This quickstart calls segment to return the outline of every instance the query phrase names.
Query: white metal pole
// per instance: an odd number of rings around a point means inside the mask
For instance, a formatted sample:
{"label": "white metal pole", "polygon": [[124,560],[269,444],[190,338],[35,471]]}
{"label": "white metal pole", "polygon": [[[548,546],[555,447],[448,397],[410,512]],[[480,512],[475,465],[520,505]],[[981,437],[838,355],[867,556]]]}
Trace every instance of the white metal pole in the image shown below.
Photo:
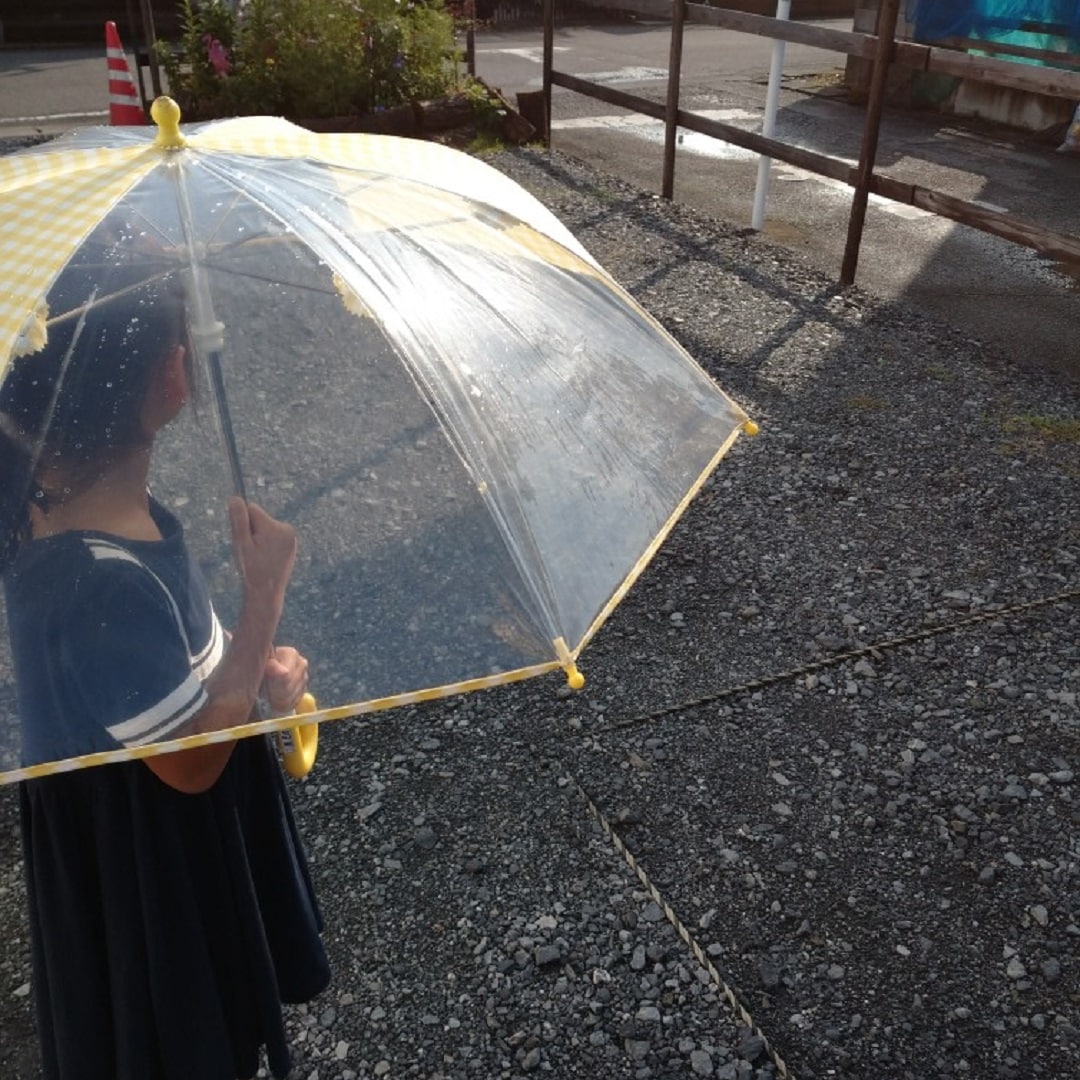
{"label": "white metal pole", "polygon": [[[774,135],[786,42],[774,38],[762,131],[763,135],[770,138]],[[770,157],[763,155],[759,159],[758,173],[752,214],[751,227],[756,230],[760,230],[763,224],[771,161]],[[775,19],[787,21],[790,16],[791,0],[778,0]]]}

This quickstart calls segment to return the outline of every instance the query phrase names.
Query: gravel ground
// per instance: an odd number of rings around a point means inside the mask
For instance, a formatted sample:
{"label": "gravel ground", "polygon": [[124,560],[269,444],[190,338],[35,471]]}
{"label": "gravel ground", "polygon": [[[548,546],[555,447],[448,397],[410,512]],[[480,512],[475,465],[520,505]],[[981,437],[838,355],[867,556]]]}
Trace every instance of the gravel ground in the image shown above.
{"label": "gravel ground", "polygon": [[[540,197],[762,425],[759,438],[741,439],[582,660],[588,686],[575,696],[544,680],[324,729],[318,766],[294,793],[323,902],[336,978],[320,1001],[291,1013],[297,1080],[416,1077],[770,1078],[1072,1077],[1080,1071],[1080,793],[1076,780],[1080,675],[1080,409],[1075,385],[1025,370],[917,312],[844,290],[768,242],[626,186],[564,157],[518,149],[492,161]],[[14,791],[0,789],[0,907],[9,945],[0,958],[0,1076],[36,1077]]]}

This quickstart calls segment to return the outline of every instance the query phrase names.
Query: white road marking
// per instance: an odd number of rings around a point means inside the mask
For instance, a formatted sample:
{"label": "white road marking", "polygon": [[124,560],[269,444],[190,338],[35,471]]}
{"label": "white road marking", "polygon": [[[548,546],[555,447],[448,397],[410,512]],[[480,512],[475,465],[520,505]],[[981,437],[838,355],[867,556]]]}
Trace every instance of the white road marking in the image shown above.
{"label": "white road marking", "polygon": [[669,72],[666,68],[634,67],[627,67],[609,71],[581,73],[577,76],[584,80],[604,85],[653,81],[667,81]]}
{"label": "white road marking", "polygon": [[0,117],[0,126],[4,126],[40,123],[50,121],[68,121],[95,120],[107,118],[108,111],[96,111],[92,112],[82,112],[62,113],[15,117]]}
{"label": "white road marking", "polygon": [[[668,68],[659,68],[635,66],[606,71],[581,73],[577,77],[604,85],[624,83],[655,81],[666,81],[668,77]],[[543,60],[543,47],[489,47],[477,49],[477,54],[499,54],[513,56],[531,63],[541,64]],[[572,51],[570,46],[554,46],[555,53]]]}
{"label": "white road marking", "polygon": [[[497,54],[514,56],[520,59],[539,64],[543,63],[543,47],[482,47],[476,49],[477,55],[493,55]],[[553,51],[557,53],[570,51],[570,46],[554,46]]]}

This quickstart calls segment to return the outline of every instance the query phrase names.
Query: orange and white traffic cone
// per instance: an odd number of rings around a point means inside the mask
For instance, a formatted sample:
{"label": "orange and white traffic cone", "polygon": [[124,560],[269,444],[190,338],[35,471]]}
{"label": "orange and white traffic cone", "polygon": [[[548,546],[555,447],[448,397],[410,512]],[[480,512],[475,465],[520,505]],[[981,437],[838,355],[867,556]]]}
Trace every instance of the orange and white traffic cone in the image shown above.
{"label": "orange and white traffic cone", "polygon": [[105,27],[109,97],[109,123],[113,126],[146,125],[146,117],[141,104],[136,84],[121,43],[115,22],[106,20]]}

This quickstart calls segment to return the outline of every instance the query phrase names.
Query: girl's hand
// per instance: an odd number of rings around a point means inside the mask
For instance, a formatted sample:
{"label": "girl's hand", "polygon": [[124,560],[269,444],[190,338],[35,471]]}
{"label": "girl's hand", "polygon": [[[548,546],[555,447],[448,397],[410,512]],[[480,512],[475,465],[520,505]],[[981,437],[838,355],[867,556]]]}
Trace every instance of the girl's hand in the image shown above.
{"label": "girl's hand", "polygon": [[[276,520],[259,507],[234,497],[228,503],[234,555],[243,579],[244,597],[237,625],[223,659],[204,684],[209,699],[194,719],[195,732],[221,730],[247,723],[257,698],[260,684],[264,684],[272,707],[282,712],[292,712],[307,684],[307,662],[294,649],[283,649],[274,654],[274,638],[284,605],[285,592],[293,569],[298,543],[292,526]],[[166,783],[183,792],[193,793],[207,791],[222,774],[234,744],[220,743],[148,758],[147,765]]]}
{"label": "girl's hand", "polygon": [[255,504],[233,496],[228,503],[234,554],[244,585],[246,603],[253,603],[275,626],[283,608],[285,591],[294,565],[297,548],[296,534],[292,526],[276,520]]}
{"label": "girl's hand", "polygon": [[280,646],[275,648],[265,666],[262,686],[264,695],[274,713],[280,715],[286,715],[294,712],[298,703],[308,686],[308,661],[294,647]]}

